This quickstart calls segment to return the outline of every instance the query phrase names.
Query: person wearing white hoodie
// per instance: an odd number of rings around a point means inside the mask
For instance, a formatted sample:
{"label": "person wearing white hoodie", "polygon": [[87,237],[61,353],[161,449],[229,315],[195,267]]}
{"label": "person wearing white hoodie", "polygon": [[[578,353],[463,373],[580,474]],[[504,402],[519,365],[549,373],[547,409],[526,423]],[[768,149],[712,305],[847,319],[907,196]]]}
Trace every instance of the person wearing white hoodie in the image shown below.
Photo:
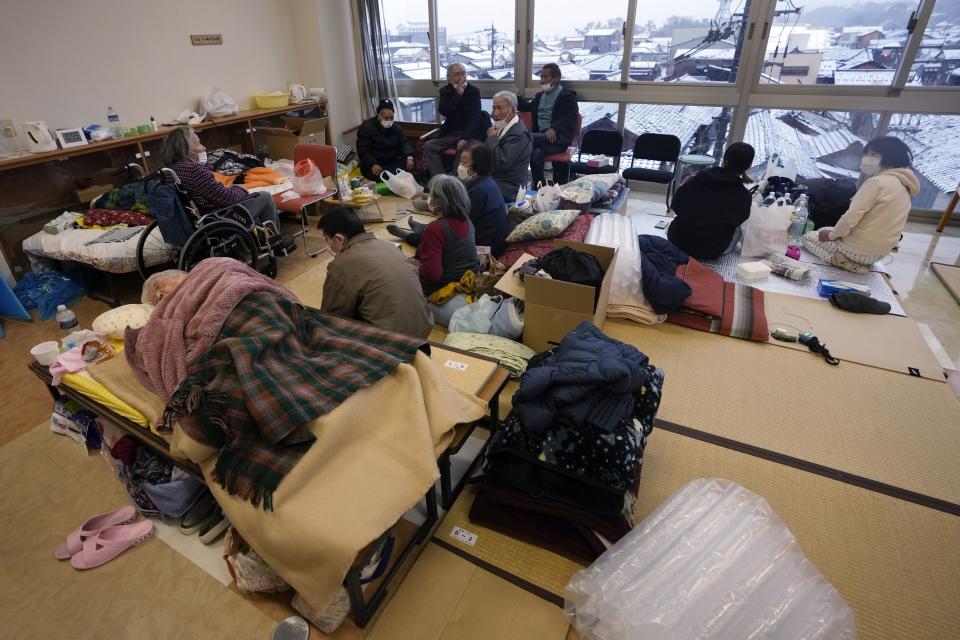
{"label": "person wearing white hoodie", "polygon": [[861,171],[865,179],[852,200],[848,209],[834,227],[826,227],[807,233],[803,238],[803,245],[812,253],[831,264],[856,273],[866,273],[869,266],[885,257],[897,246],[911,208],[911,197],[919,192],[919,181],[911,169],[912,153],[905,143],[891,135],[872,139],[866,144],[861,162]]}

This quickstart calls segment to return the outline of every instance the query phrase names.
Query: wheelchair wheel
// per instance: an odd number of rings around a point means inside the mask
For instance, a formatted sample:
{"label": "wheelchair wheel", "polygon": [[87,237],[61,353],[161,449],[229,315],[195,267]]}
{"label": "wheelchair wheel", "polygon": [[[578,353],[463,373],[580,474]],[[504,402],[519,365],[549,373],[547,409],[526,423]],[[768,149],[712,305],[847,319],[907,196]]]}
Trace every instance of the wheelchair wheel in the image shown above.
{"label": "wheelchair wheel", "polygon": [[258,256],[257,249],[253,239],[249,232],[239,224],[230,220],[221,219],[199,227],[188,240],[181,253],[179,263],[179,268],[184,271],[189,271],[202,260],[211,257],[230,257],[245,263],[252,268],[257,269]]}
{"label": "wheelchair wheel", "polygon": [[158,221],[152,221],[141,234],[137,244],[136,257],[137,270],[141,277],[145,280],[152,274],[166,268],[175,268],[178,263],[179,249],[164,242],[158,228]]}

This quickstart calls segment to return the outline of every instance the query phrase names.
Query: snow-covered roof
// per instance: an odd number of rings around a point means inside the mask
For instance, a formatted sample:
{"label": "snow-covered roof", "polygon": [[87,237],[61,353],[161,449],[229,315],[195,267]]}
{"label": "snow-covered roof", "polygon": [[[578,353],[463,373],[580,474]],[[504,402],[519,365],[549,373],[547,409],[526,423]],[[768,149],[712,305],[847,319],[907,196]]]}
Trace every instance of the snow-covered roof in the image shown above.
{"label": "snow-covered roof", "polygon": [[618,34],[620,30],[613,28],[606,29],[595,29],[590,31],[585,34],[585,37],[597,37],[614,36]]}

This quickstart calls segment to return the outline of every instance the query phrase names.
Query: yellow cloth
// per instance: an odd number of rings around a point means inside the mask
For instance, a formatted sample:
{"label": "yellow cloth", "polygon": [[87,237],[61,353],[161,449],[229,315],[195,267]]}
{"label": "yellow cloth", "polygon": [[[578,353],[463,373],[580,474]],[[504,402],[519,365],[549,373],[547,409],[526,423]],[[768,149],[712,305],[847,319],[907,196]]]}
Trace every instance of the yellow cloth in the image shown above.
{"label": "yellow cloth", "polygon": [[[144,428],[152,428],[151,424],[143,414],[116,396],[106,387],[95,379],[86,371],[71,373],[65,373],[62,378],[62,384],[77,391]],[[111,359],[116,360],[123,359],[123,355]]]}
{"label": "yellow cloth", "polygon": [[[419,351],[413,363],[400,365],[395,372],[370,387],[360,390],[331,412],[309,424],[316,441],[285,478],[274,495],[274,512],[266,512],[237,497],[229,495],[212,477],[217,451],[190,438],[177,425],[169,443],[171,456],[192,461],[200,466],[212,493],[240,534],[301,596],[322,610],[337,592],[347,572],[361,550],[388,529],[422,498],[439,476],[436,458],[451,442],[455,425],[480,419],[486,412],[486,405],[476,397],[456,390],[441,368]],[[152,405],[148,415],[159,416],[163,408],[158,397],[139,386],[123,358],[114,358],[109,369],[97,371],[99,378],[109,381],[112,391],[131,404]]]}
{"label": "yellow cloth", "polygon": [[[143,418],[145,427],[156,433],[156,426],[159,422],[164,410],[164,404],[160,398],[145,388],[131,371],[125,357],[122,353],[117,356],[88,369],[89,377],[132,411]],[[165,434],[157,434],[165,437]]]}
{"label": "yellow cloth", "polygon": [[444,304],[454,297],[459,294],[466,294],[467,303],[472,304],[478,297],[476,294],[476,276],[473,271],[467,270],[462,276],[459,282],[450,283],[429,295],[427,301],[433,304],[440,305]]}

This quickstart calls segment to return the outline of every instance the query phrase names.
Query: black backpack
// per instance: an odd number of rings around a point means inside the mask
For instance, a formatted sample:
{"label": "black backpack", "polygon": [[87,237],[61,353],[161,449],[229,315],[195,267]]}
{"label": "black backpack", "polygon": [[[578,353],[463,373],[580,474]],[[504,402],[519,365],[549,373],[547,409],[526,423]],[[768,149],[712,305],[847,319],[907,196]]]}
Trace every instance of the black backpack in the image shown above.
{"label": "black backpack", "polygon": [[815,230],[824,227],[833,227],[847,210],[857,189],[856,183],[853,179],[845,178],[836,179],[824,178],[805,180],[809,195],[809,219],[813,221]]}

